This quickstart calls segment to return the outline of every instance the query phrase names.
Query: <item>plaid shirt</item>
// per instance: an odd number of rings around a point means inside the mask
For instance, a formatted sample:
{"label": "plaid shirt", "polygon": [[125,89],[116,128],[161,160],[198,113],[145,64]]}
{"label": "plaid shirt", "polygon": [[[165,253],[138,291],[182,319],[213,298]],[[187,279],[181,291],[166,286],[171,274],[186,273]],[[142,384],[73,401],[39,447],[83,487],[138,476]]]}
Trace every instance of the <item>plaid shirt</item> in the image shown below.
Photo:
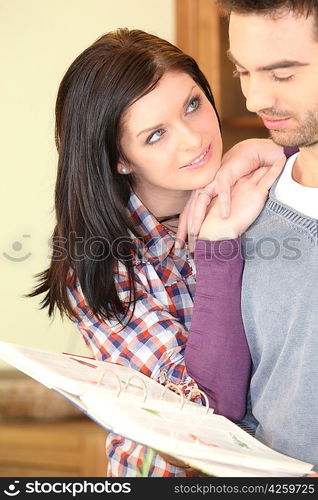
{"label": "plaid shirt", "polygon": [[[86,303],[78,281],[75,286],[69,285],[68,291],[72,306],[81,319],[75,323],[96,359],[112,361],[135,369],[163,384],[171,382],[177,385],[185,393],[197,386],[187,373],[184,360],[184,348],[187,340],[191,319],[195,287],[195,272],[193,259],[186,249],[174,250],[175,239],[154,217],[142,204],[136,195],[132,192],[129,199],[128,208],[135,226],[142,237],[143,245],[136,238],[135,242],[142,252],[142,257],[135,257],[135,279],[138,299],[135,305],[133,317],[124,329],[115,321],[98,321]],[[106,444],[108,459],[108,476],[121,477],[132,477],[137,476],[148,451],[145,446],[109,432]],[[192,474],[186,470],[169,464],[160,456],[155,454],[152,460],[148,475],[158,477],[185,477]],[[120,298],[125,301],[129,296],[129,285],[125,266],[119,263],[115,274],[116,284]],[[195,393],[193,399],[202,402]]]}

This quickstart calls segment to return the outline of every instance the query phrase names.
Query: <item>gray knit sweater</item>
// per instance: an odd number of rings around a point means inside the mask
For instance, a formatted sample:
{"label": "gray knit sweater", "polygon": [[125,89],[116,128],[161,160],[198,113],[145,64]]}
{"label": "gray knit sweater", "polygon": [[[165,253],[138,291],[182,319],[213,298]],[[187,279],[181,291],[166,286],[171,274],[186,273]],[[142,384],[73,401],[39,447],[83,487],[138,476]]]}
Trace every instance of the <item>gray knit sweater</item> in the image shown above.
{"label": "gray knit sweater", "polygon": [[253,410],[249,410],[244,421],[256,428],[256,437],[278,451],[318,465],[318,262],[318,220],[306,216],[279,202],[274,198],[276,183],[272,186],[269,199],[264,209],[242,239],[245,267],[243,275],[242,296],[242,309],[244,326],[253,361],[253,370],[250,388],[250,405]]}

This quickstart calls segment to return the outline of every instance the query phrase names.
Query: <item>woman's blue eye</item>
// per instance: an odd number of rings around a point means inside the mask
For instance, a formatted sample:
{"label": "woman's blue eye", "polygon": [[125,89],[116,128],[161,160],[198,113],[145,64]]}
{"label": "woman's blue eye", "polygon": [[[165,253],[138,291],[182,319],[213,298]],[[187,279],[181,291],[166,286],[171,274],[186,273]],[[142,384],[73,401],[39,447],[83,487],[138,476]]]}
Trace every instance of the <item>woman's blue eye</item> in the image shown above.
{"label": "woman's blue eye", "polygon": [[190,112],[194,111],[199,108],[200,104],[200,97],[194,97],[190,102],[188,106],[187,111],[191,111]]}
{"label": "woman's blue eye", "polygon": [[164,132],[164,130],[162,129],[158,129],[152,134],[148,137],[147,142],[148,144],[152,144],[156,142],[163,136]]}
{"label": "woman's blue eye", "polygon": [[[165,133],[165,129],[158,129],[147,138],[146,143],[147,144],[152,145],[158,142],[162,137]],[[191,113],[195,111],[200,107],[201,101],[201,97],[199,96],[195,96],[195,97],[191,99],[187,107],[187,113]]]}

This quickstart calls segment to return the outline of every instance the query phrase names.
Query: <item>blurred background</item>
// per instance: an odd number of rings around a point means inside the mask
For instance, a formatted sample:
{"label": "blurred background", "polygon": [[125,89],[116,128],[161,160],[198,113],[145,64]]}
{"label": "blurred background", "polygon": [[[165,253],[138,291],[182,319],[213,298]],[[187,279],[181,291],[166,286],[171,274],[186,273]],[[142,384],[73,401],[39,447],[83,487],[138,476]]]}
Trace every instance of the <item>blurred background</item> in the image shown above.
{"label": "blurred background", "polygon": [[[232,78],[233,67],[227,60],[227,19],[212,0],[62,0],[0,0],[1,76],[0,108],[1,166],[0,201],[2,213],[0,247],[0,291],[1,317],[0,340],[22,344],[43,349],[89,355],[80,335],[68,320],[62,321],[59,316],[50,322],[46,311],[39,310],[39,299],[23,298],[35,285],[34,275],[48,267],[50,248],[49,240],[54,226],[54,189],[57,159],[54,140],[54,108],[58,86],[66,70],[78,54],[105,32],[121,27],[138,28],[160,36],[176,44],[196,58],[211,84],[221,116],[225,150],[239,140],[249,137],[263,137],[268,134],[255,117],[246,112],[238,81]],[[0,360],[0,476],[105,476],[104,440],[106,433],[61,398],[39,384],[22,375]]]}

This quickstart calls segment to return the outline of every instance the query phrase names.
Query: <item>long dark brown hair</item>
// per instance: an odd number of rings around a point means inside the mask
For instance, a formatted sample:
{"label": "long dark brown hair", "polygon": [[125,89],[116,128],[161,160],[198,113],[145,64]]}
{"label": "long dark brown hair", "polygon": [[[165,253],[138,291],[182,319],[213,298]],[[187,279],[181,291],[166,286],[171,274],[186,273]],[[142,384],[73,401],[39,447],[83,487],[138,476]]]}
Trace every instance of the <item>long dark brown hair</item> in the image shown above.
{"label": "long dark brown hair", "polygon": [[[55,204],[56,224],[53,235],[53,252],[49,268],[35,276],[39,282],[29,296],[34,296],[45,293],[40,308],[47,308],[50,317],[57,307],[62,315],[77,316],[71,305],[67,290],[71,270],[73,282],[78,279],[87,303],[97,317],[103,319],[115,318],[122,324],[131,305],[135,303],[134,269],[131,255],[135,250],[131,235],[139,236],[127,212],[127,203],[133,184],[132,176],[118,174],[116,165],[123,156],[120,147],[122,117],[129,106],[138,99],[152,90],[167,71],[181,71],[189,74],[202,89],[215,110],[214,100],[209,84],[199,68],[195,60],[167,41],[142,31],[123,28],[102,36],[78,56],[68,69],[60,84],[56,102],[56,120],[55,135],[58,154],[58,168],[55,192]],[[119,261],[126,267],[130,284],[130,299],[125,304],[121,301],[116,290],[114,272]]]}

